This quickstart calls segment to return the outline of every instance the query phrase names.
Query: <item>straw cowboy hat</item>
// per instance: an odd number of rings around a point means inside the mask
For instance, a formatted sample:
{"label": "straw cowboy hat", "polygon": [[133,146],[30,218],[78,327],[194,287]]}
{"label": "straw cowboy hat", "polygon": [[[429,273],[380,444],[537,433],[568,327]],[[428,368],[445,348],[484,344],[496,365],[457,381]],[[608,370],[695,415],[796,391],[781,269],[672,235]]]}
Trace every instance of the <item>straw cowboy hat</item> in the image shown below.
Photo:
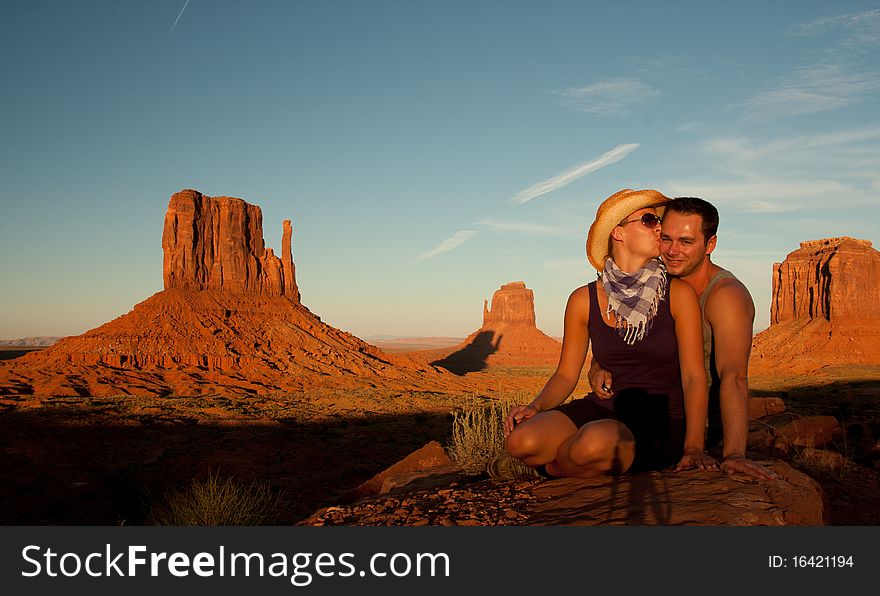
{"label": "straw cowboy hat", "polygon": [[662,217],[666,203],[671,200],[659,192],[651,189],[640,190],[624,189],[612,195],[599,205],[596,217],[589,230],[586,246],[586,250],[589,261],[600,272],[604,270],[608,247],[608,241],[613,229],[628,216],[634,212],[647,207],[656,207],[657,215]]}

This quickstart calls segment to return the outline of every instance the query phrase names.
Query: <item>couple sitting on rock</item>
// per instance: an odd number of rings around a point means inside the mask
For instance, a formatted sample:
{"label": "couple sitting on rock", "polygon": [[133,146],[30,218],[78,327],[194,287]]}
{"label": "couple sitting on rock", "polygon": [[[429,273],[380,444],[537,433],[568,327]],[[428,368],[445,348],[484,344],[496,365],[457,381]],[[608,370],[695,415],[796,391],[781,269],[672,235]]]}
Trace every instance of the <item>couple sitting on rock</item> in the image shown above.
{"label": "couple sitting on rock", "polygon": [[[776,473],[746,458],[747,420],[747,372],[755,310],[748,289],[729,272],[713,264],[710,257],[717,240],[718,212],[710,203],[696,198],[669,199],[655,190],[623,190],[607,198],[599,207],[587,239],[587,257],[599,273],[599,280],[574,290],[565,308],[563,348],[557,369],[532,403],[513,407],[504,423],[507,452],[489,465],[490,476],[502,476],[519,467],[528,472],[557,477],[590,477],[602,474],[685,468],[718,469],[719,463],[704,451],[720,442],[723,428],[723,459],[719,468],[726,473],[744,473],[760,479],[774,479]],[[588,375],[593,393],[563,404],[575,388],[591,344],[594,358]]]}

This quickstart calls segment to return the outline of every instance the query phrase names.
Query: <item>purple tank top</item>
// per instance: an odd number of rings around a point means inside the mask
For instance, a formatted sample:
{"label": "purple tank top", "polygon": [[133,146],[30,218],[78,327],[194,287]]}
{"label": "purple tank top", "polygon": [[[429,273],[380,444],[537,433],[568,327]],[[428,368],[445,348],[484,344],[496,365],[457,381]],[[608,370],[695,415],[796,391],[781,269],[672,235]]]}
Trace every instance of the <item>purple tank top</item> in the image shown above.
{"label": "purple tank top", "polygon": [[668,400],[668,413],[670,418],[684,419],[683,395],[674,320],[671,314],[669,303],[670,288],[660,303],[651,328],[645,338],[631,346],[622,340],[616,329],[606,324],[598,302],[596,282],[589,285],[590,307],[588,327],[593,355],[598,363],[612,374],[614,396],[609,400],[602,400],[592,394],[588,397],[607,409],[614,410],[617,397],[625,390],[633,390],[645,395],[645,399],[664,398]]}

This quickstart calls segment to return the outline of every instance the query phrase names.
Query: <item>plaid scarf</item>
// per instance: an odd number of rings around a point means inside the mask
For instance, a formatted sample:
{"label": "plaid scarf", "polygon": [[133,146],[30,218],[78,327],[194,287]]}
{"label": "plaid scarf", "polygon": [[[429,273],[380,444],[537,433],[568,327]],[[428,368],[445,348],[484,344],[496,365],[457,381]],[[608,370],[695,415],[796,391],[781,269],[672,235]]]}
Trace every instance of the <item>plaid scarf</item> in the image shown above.
{"label": "plaid scarf", "polygon": [[627,344],[631,345],[645,337],[650,330],[660,302],[664,299],[668,283],[665,267],[658,258],[650,259],[642,269],[631,274],[623,273],[610,258],[606,260],[604,272],[600,275],[608,300],[607,314],[614,312],[618,334]]}

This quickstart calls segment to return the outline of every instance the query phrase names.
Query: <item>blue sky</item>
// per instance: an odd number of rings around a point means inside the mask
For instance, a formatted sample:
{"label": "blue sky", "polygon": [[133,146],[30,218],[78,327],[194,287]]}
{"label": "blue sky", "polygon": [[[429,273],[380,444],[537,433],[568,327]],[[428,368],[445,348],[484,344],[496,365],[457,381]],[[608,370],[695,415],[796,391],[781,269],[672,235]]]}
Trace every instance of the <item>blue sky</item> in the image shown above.
{"label": "blue sky", "polygon": [[327,322],[357,335],[464,336],[481,324],[482,301],[505,282],[522,280],[535,291],[537,325],[551,335],[561,335],[563,307],[571,290],[595,278],[583,253],[586,231],[601,200],[621,188],[655,188],[671,196],[698,195],[719,206],[721,226],[715,260],[741,277],[755,297],[758,330],[768,325],[771,268],[802,241],[844,235],[880,242],[880,148],[880,2],[419,2],[240,2],[159,0],[152,2],[1,2],[0,7],[0,280],[0,338],[77,334],[127,312],[162,287],[161,223],[170,195],[183,188],[243,198],[263,208],[266,244],[280,250],[281,219],[294,220],[293,252],[304,303]]}

